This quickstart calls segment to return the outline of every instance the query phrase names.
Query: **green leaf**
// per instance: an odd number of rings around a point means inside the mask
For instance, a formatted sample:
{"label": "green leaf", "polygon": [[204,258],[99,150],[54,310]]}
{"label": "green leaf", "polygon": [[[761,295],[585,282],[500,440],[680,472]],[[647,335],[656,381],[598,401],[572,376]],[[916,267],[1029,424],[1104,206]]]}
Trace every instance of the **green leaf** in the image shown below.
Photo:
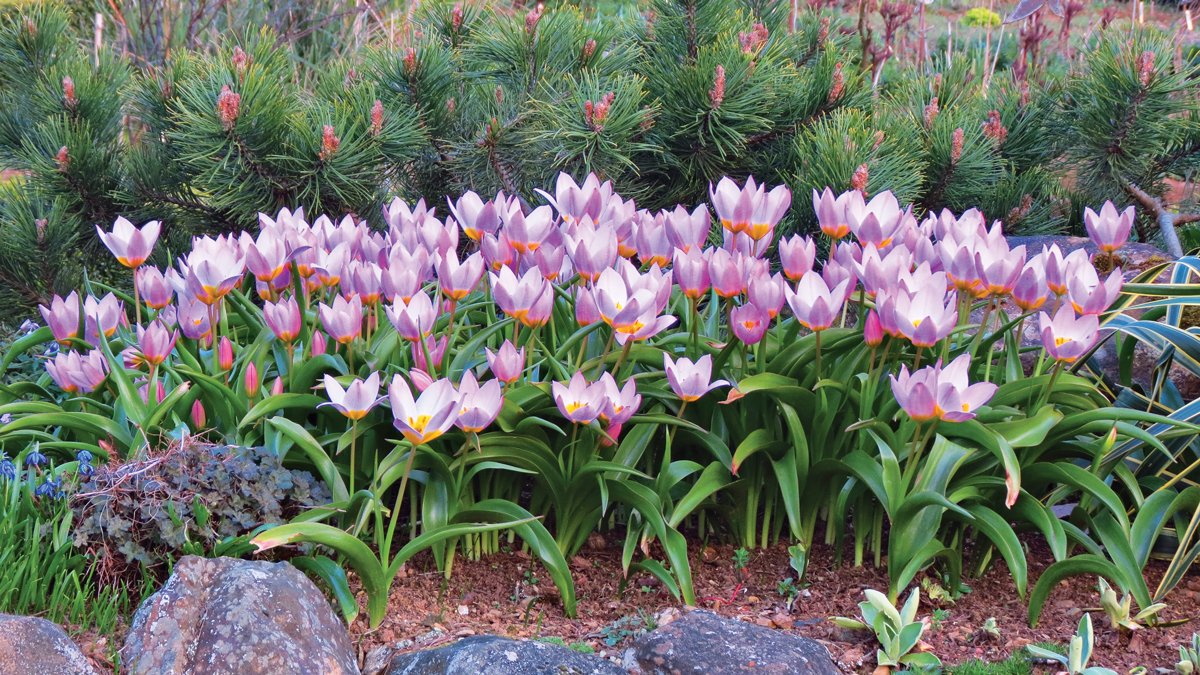
{"label": "green leaf", "polygon": [[558,545],[542,523],[526,510],[515,503],[500,499],[491,499],[478,502],[470,509],[459,512],[454,518],[455,522],[474,521],[495,521],[516,523],[511,527],[529,546],[531,551],[542,563],[556,585],[562,597],[566,614],[570,617],[575,617],[576,605],[573,579],[568,565]]}
{"label": "green leaf", "polygon": [[690,570],[690,563],[687,551],[687,542],[683,535],[673,528],[667,528],[663,542],[663,546],[673,571],[679,582],[680,590],[685,604],[694,606],[696,602]]}
{"label": "green leaf", "polygon": [[329,354],[322,354],[311,358],[297,366],[290,376],[288,384],[291,392],[297,395],[308,395],[314,385],[326,374],[345,375],[347,370],[347,366],[341,357]]}
{"label": "green leaf", "polygon": [[975,518],[970,524],[975,527],[995,545],[1008,565],[1009,570],[1021,598],[1025,597],[1027,582],[1027,562],[1020,542],[1010,524],[992,509],[978,504],[968,504],[963,507]]}
{"label": "green leaf", "polygon": [[1113,490],[1097,477],[1088,471],[1068,462],[1049,463],[1040,462],[1024,470],[1025,480],[1055,482],[1075,487],[1103,503],[1116,518],[1123,531],[1128,533],[1130,527],[1123,503]]}
{"label": "green leaf", "polygon": [[331,490],[333,501],[349,502],[350,496],[340,474],[325,450],[303,427],[285,418],[269,418],[267,422],[293,441],[307,456]]}
{"label": "green leaf", "polygon": [[674,528],[696,509],[708,497],[730,484],[731,477],[727,469],[718,462],[712,462],[704,470],[696,482],[683,497],[676,502],[670,517],[667,522],[668,526]]}
{"label": "green leaf", "polygon": [[1042,407],[1036,415],[1024,419],[1007,422],[998,422],[985,425],[990,430],[1007,440],[1009,445],[1014,448],[1031,447],[1041,444],[1050,430],[1064,417],[1054,406],[1048,405]]}
{"label": "green leaf", "polygon": [[1031,628],[1036,627],[1039,616],[1051,590],[1062,580],[1079,575],[1092,575],[1103,576],[1122,588],[1123,592],[1128,590],[1121,585],[1121,573],[1112,562],[1100,556],[1092,554],[1082,554],[1050,565],[1038,579],[1029,597],[1028,617]]}
{"label": "green leaf", "polygon": [[111,436],[118,446],[128,449],[134,444],[132,436],[114,421],[106,417],[89,413],[48,412],[28,415],[15,419],[8,424],[0,427],[0,437],[24,429],[42,429],[59,426],[81,433],[102,438]]}
{"label": "green leaf", "polygon": [[238,428],[241,429],[254,422],[264,416],[280,410],[301,409],[310,411],[327,400],[317,395],[309,394],[283,393],[266,398],[254,405],[238,423]]}
{"label": "green leaf", "polygon": [[390,570],[385,571],[375,553],[364,543],[353,535],[331,526],[320,523],[294,523],[275,527],[259,534],[251,541],[260,552],[282,545],[303,542],[310,542],[329,547],[347,558],[357,573],[368,596],[368,605],[372,626],[377,626],[382,619],[386,609],[389,586],[396,573]]}
{"label": "green leaf", "polygon": [[769,429],[759,428],[751,432],[739,445],[733,454],[732,467],[732,472],[735,476],[739,468],[748,458],[761,451],[768,454],[774,459],[780,457],[787,448],[786,444],[776,439]]}
{"label": "green leaf", "polygon": [[347,625],[351,624],[358,615],[358,605],[355,597],[350,589],[345,571],[329,558],[321,555],[316,555],[311,557],[302,557],[292,558],[289,562],[299,569],[313,574],[325,582],[339,605]]}
{"label": "green leaf", "polygon": [[[681,595],[679,587],[672,575],[664,568],[660,562],[652,559],[647,559],[642,561],[632,563],[629,567],[629,573],[643,573],[648,574],[658,579],[677,600],[681,599]],[[626,583],[623,579],[622,584]]]}
{"label": "green leaf", "polygon": [[16,358],[33,347],[54,340],[52,329],[48,326],[44,326],[13,342],[9,349],[0,361],[0,376],[4,375],[11,364]]}

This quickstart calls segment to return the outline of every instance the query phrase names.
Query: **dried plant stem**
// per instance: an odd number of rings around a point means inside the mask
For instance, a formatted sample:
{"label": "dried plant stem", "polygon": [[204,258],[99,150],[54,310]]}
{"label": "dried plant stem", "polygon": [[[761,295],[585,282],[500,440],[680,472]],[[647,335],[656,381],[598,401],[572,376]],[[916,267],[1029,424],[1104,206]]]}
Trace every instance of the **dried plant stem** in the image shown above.
{"label": "dried plant stem", "polygon": [[991,78],[994,74],[998,61],[998,57],[1003,44],[1005,25],[1002,25],[1000,33],[997,41],[996,50],[992,58],[991,64],[986,73],[985,72],[984,90],[987,91]]}

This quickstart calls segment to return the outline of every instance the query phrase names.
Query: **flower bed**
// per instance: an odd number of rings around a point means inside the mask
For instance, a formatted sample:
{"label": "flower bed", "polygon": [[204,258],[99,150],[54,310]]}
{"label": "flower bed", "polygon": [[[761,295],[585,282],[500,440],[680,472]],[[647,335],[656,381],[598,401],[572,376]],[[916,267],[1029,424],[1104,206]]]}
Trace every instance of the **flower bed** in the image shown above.
{"label": "flower bed", "polygon": [[[137,228],[121,218],[101,239],[137,277],[132,298],[94,282],[41,310],[48,325],[14,344],[4,363],[50,338],[59,346],[42,380],[6,387],[0,441],[19,465],[41,456],[68,461],[86,449],[96,462],[140,459],[192,434],[235,446],[263,446],[288,466],[310,470],[326,482],[334,500],[254,537],[258,551],[308,541],[336,551],[362,582],[372,627],[383,621],[391,582],[414,553],[430,549],[437,568],[451,577],[456,556],[474,558],[519,544],[538,558],[570,617],[578,609],[569,561],[596,531],[622,538],[622,571],[655,577],[679,602],[697,603],[686,538],[720,537],[752,550],[785,539],[800,581],[815,543],[852,543],[854,565],[887,559],[887,595],[894,604],[912,582],[928,576],[956,597],[963,577],[977,576],[1003,558],[1033,624],[1056,581],[1077,574],[1101,575],[1132,597],[1147,624],[1199,552],[1191,547],[1200,488],[1162,476],[1200,431],[1190,404],[1172,412],[1164,384],[1147,409],[1115,403],[1085,369],[1104,326],[1154,344],[1189,348],[1162,323],[1122,315],[1142,294],[1167,298],[1137,306],[1175,314],[1187,300],[1190,257],[1176,264],[1175,284],[1150,284],[1167,266],[1154,266],[1127,285],[1119,269],[1102,276],[1083,250],[1064,256],[1055,246],[1030,257],[975,211],[917,218],[889,193],[812,194],[824,237],[775,239],[773,230],[793,203],[789,190],[723,179],[710,190],[716,224],[707,207],[644,212],[591,174],[580,184],[562,174],[546,205],[530,209],[502,193],[490,201],[468,192],[440,219],[434,208],[394,200],[386,209],[387,231],[372,231],[355,217],[308,219],[301,209],[260,216],[259,233],[200,239],[165,272],[144,264],[156,242],[157,222]],[[1089,232],[1111,270],[1134,218],[1108,205],[1086,215]],[[1161,528],[1174,519],[1185,540],[1157,589],[1148,588],[1142,570]],[[357,613],[343,570],[319,554],[306,567],[324,579],[350,619]],[[1038,532],[1055,560],[1029,590],[1027,556],[1016,532]],[[1043,344],[1026,348],[1019,338],[1027,321],[1037,321]],[[53,462],[29,482],[36,489],[65,468]]]}

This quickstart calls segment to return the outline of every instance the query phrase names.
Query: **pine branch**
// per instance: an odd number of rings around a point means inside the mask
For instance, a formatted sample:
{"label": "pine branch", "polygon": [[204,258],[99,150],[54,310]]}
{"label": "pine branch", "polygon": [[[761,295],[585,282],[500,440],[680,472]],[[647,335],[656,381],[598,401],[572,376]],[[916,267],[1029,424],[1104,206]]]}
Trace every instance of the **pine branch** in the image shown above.
{"label": "pine branch", "polygon": [[1121,145],[1137,120],[1139,105],[1144,101],[1146,94],[1146,86],[1139,88],[1133,97],[1129,100],[1127,112],[1113,133],[1113,139],[1106,149],[1109,155],[1120,154],[1125,154]]}
{"label": "pine branch", "polygon": [[1148,211],[1152,213],[1163,235],[1169,253],[1177,257],[1183,257],[1183,251],[1175,226],[1182,224],[1200,221],[1200,213],[1184,214],[1172,213],[1168,211],[1162,200],[1151,196],[1131,181],[1125,179],[1122,184],[1128,194]]}

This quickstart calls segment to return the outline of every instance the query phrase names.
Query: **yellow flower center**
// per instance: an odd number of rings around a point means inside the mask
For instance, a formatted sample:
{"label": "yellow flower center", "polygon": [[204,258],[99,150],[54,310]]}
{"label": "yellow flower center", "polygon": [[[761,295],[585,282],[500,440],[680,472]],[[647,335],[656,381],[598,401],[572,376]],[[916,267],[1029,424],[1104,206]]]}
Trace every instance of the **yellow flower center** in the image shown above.
{"label": "yellow flower center", "polygon": [[421,415],[415,418],[409,416],[408,423],[411,428],[423,433],[425,428],[429,424],[431,417],[428,415]]}
{"label": "yellow flower center", "polygon": [[583,402],[576,401],[571,403],[567,404],[566,408],[568,413],[573,413],[577,410],[585,405]]}
{"label": "yellow flower center", "polygon": [[1061,346],[1065,343],[1071,341],[1071,338],[1061,337],[1055,338],[1055,343],[1056,347]]}

